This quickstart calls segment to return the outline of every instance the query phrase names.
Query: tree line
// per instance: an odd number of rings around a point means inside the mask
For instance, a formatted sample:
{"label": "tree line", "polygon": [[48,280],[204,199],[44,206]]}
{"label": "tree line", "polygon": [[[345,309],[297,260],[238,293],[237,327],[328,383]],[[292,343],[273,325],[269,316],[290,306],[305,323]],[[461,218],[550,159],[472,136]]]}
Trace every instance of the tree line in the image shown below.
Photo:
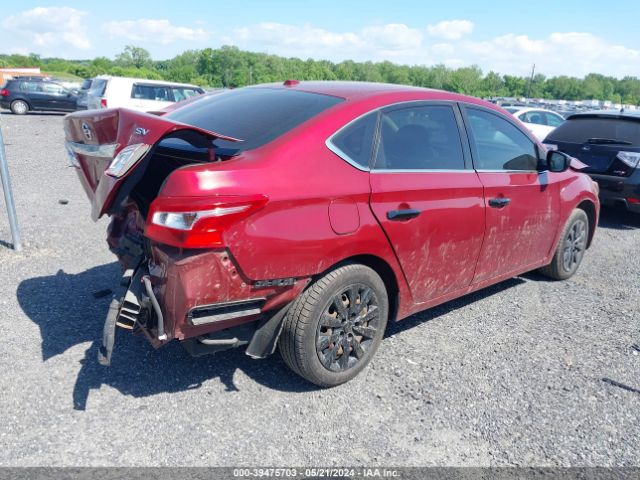
{"label": "tree line", "polygon": [[485,73],[476,65],[453,69],[441,64],[430,66],[395,64],[391,62],[357,62],[349,60],[338,62],[323,60],[289,58],[263,53],[244,51],[234,46],[223,46],[216,49],[188,50],[168,60],[153,60],[146,49],[129,45],[113,59],[98,57],[91,60],[69,60],[58,58],[42,58],[37,55],[0,55],[0,67],[36,66],[47,72],[85,78],[105,74],[191,83],[209,87],[235,88],[257,83],[276,82],[291,78],[302,80],[347,80],[394,83],[441,89],[481,97],[521,97],[570,100],[597,99],[636,105],[640,105],[640,81],[639,77],[627,76],[621,79],[594,73],[581,78],[565,76],[548,77],[539,73],[531,77],[504,75],[491,71]]}

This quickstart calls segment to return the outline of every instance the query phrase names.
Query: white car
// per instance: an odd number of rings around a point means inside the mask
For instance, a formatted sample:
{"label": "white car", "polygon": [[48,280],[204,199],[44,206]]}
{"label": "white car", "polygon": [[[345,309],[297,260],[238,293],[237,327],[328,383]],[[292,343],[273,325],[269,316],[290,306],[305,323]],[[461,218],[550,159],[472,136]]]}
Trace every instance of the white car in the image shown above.
{"label": "white car", "polygon": [[524,123],[527,128],[541,141],[545,139],[548,134],[566,120],[559,114],[550,110],[527,107],[505,107],[504,109]]}
{"label": "white car", "polygon": [[90,89],[87,94],[87,109],[114,108],[121,107],[146,112],[159,110],[172,104],[205,93],[202,88],[194,85],[169,82],[165,81],[140,79],[124,77],[100,76],[93,79]]}

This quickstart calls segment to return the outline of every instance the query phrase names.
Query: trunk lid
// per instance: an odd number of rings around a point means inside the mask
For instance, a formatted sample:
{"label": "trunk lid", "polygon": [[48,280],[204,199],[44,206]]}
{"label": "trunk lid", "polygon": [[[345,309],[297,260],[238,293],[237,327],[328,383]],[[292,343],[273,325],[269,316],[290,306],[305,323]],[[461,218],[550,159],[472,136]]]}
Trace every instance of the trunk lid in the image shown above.
{"label": "trunk lid", "polygon": [[[241,140],[154,115],[123,109],[103,109],[77,112],[66,116],[64,122],[67,149],[70,162],[76,169],[82,185],[92,204],[92,218],[96,220],[109,210],[118,190],[147,156],[152,155],[153,149],[161,140],[169,135],[179,132],[184,140],[198,146],[205,146],[210,149],[210,158],[216,158],[211,143],[215,138],[236,142]],[[149,147],[139,159],[119,177],[105,172],[122,150],[131,145],[145,145]]]}

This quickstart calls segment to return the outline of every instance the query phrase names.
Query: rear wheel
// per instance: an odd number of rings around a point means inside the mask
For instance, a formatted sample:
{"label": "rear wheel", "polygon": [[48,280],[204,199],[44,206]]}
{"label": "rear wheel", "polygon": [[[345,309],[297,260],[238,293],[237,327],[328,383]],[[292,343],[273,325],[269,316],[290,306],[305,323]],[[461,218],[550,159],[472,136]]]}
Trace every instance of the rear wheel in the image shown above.
{"label": "rear wheel", "polygon": [[556,251],[550,264],[540,269],[541,273],[553,279],[562,280],[570,278],[577,270],[583,258],[587,246],[589,227],[589,220],[586,212],[580,209],[576,209],[572,213],[563,230]]}
{"label": "rear wheel", "polygon": [[279,340],[279,349],[286,364],[294,371],[312,383],[324,387],[335,386],[352,379],[365,368],[375,353],[383,337],[387,322],[389,309],[387,294],[384,283],[374,270],[363,265],[354,264],[344,266],[332,271],[312,284],[293,304],[285,317],[282,334]]}
{"label": "rear wheel", "polygon": [[29,106],[28,105],[25,101],[21,100],[15,100],[11,103],[10,107],[11,111],[15,114],[20,115],[26,114],[29,110]]}

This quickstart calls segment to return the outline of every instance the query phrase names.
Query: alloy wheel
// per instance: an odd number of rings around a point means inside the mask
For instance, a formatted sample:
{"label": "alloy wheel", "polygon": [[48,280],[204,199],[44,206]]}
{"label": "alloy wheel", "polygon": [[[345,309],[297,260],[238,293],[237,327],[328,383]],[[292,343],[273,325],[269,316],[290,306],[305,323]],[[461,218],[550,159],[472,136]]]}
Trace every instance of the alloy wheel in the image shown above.
{"label": "alloy wheel", "polygon": [[322,314],[318,325],[316,337],[316,350],[321,363],[328,370],[335,372],[345,371],[352,368],[365,358],[378,332],[380,324],[380,318],[377,297],[371,288],[363,284],[354,284],[332,297]]}
{"label": "alloy wheel", "polygon": [[586,248],[587,239],[586,224],[581,220],[576,220],[570,228],[564,243],[563,250],[562,264],[565,271],[570,272],[575,269],[580,262]]}

